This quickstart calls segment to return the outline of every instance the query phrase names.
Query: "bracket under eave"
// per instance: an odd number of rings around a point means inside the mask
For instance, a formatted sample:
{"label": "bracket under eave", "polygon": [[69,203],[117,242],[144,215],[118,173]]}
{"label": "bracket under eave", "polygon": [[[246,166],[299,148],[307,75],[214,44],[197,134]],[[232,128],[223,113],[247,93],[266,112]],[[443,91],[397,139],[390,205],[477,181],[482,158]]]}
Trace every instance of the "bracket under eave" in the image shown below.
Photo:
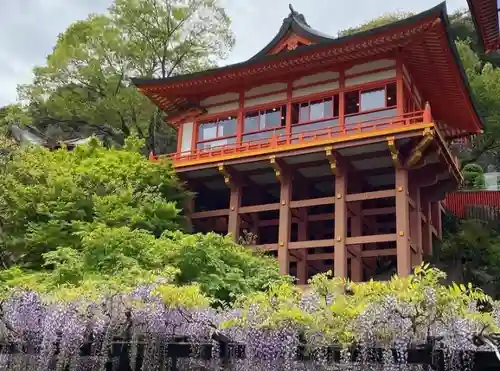
{"label": "bracket under eave", "polygon": [[388,137],[387,139],[387,143],[389,150],[391,153],[392,160],[395,167],[401,167],[400,155],[395,143],[395,138],[393,137]]}
{"label": "bracket under eave", "polygon": [[231,183],[231,176],[227,169],[223,163],[221,163],[217,165],[219,173],[224,177],[224,180],[225,184],[229,186]]}
{"label": "bracket under eave", "polygon": [[338,169],[338,163],[337,159],[333,146],[327,146],[329,147],[325,147],[325,154],[327,159],[328,159],[332,173],[334,174],[332,175],[337,175]]}
{"label": "bracket under eave", "polygon": [[407,161],[406,166],[409,168],[415,166],[421,159],[425,150],[433,140],[435,133],[434,129],[430,128],[425,128],[424,131],[423,136],[419,142],[414,148],[410,154]]}

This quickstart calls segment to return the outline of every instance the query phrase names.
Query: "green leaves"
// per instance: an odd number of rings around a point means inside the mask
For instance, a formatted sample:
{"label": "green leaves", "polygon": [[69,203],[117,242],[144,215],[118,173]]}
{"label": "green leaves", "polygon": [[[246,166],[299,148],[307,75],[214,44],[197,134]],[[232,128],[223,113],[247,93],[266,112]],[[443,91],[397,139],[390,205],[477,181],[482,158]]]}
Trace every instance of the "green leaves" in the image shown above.
{"label": "green leaves", "polygon": [[[19,86],[20,97],[30,103],[23,113],[27,111],[35,124],[45,130],[46,134],[67,139],[76,136],[86,136],[90,133],[104,134],[111,142],[121,143],[123,137],[134,135],[146,140],[146,146],[157,153],[166,153],[175,149],[175,134],[171,128],[165,126],[162,112],[129,82],[132,77],[165,77],[202,70],[213,66],[222,58],[226,57],[234,42],[230,26],[230,19],[215,0],[115,0],[106,14],[92,15],[69,26],[59,37],[45,64],[34,69],[34,81],[30,84]],[[14,115],[16,119],[26,116],[18,113]],[[9,114],[9,123],[14,122]]]}
{"label": "green leaves", "polygon": [[58,291],[63,297],[72,298],[71,287],[81,295],[95,295],[85,290],[127,291],[141,282],[154,282],[161,277],[179,285],[198,285],[200,290],[211,297],[217,305],[233,301],[237,296],[264,289],[268,284],[282,280],[275,259],[264,257],[236,244],[229,238],[212,233],[189,235],[183,233],[186,222],[179,211],[189,196],[182,187],[168,161],[151,162],[138,152],[142,142],[130,138],[122,149],[106,149],[97,140],[76,148],[71,153],[65,150],[49,151],[43,148],[24,148],[14,152],[13,159],[5,164],[0,182],[0,189],[6,190],[0,196],[0,256],[5,267],[13,267],[6,271],[4,285],[10,287],[20,284],[46,291]]}

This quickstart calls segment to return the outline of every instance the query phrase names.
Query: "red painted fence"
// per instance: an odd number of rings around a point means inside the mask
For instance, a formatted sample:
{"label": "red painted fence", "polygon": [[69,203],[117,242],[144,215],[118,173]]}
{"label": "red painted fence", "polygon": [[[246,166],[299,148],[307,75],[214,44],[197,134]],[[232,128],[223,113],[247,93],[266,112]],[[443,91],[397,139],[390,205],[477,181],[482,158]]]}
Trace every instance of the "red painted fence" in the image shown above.
{"label": "red painted fence", "polygon": [[457,217],[462,218],[466,216],[466,206],[482,205],[489,206],[496,206],[500,207],[500,191],[468,191],[464,192],[454,192],[448,194],[443,202],[443,206]]}

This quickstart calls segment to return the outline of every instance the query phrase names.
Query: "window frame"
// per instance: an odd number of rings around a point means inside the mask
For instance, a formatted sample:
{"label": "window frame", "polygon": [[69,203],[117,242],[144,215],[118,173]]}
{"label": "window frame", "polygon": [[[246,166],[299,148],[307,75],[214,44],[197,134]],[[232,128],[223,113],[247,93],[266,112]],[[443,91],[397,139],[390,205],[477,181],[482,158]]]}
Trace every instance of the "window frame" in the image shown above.
{"label": "window frame", "polygon": [[[237,138],[238,134],[238,114],[229,112],[230,113],[222,113],[212,117],[202,118],[196,120],[196,131],[195,150],[201,150],[198,147],[199,144],[208,143],[212,142],[226,139]],[[218,136],[220,128],[220,123],[229,119],[230,118],[235,119],[235,134],[232,135]],[[200,140],[200,130],[203,124],[212,124],[216,123],[216,137],[210,139],[206,139]]]}
{"label": "window frame", "polygon": [[[392,82],[386,82],[379,85],[369,87],[369,88],[349,90],[343,92],[344,96],[344,117],[349,117],[364,114],[368,114],[374,112],[382,111],[394,108],[397,108],[398,104],[397,99],[397,85],[396,81]],[[375,90],[384,90],[385,94],[385,106],[373,109],[365,110],[361,110],[361,94],[364,92],[374,91]],[[355,93],[353,92],[358,92],[358,104],[359,110],[355,113],[346,113],[345,110],[347,106],[346,103],[346,95],[350,93]],[[390,106],[387,105],[387,89],[389,85],[395,85],[396,89],[395,88],[396,94],[395,104]]]}
{"label": "window frame", "polygon": [[[259,107],[244,109],[243,114],[243,119],[242,126],[241,130],[242,138],[247,135],[260,133],[277,130],[284,129],[286,126],[286,119],[287,121],[286,112],[286,103],[280,103],[278,104],[270,104],[263,107]],[[277,110],[273,112],[279,112],[281,119],[280,126],[271,128],[260,129],[260,120],[261,112],[269,111],[275,109]],[[251,131],[245,131],[245,123],[247,115],[257,113],[257,120],[259,129]]]}
{"label": "window frame", "polygon": [[[295,123],[292,116],[292,120],[291,125],[292,127],[312,124],[324,121],[339,119],[340,115],[340,93],[333,93],[327,96],[317,97],[312,97],[308,99],[304,100],[299,100],[292,103],[292,114],[293,116],[293,105],[298,107],[297,117],[297,121]],[[331,116],[324,116],[320,118],[311,120],[311,102],[323,101],[331,99],[332,103],[332,109]],[[308,108],[308,120],[301,121],[300,115],[301,106],[307,102]],[[334,115],[335,111],[335,98],[337,97],[339,108],[339,114],[336,116]]]}

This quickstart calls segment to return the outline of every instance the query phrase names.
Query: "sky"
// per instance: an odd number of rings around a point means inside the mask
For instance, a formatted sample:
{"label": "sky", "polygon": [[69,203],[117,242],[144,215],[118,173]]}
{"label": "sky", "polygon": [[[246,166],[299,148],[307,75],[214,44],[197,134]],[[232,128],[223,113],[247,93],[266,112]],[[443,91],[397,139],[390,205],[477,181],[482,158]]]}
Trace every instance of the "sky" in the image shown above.
{"label": "sky", "polygon": [[[307,21],[313,28],[334,36],[340,30],[359,25],[384,13],[398,11],[420,12],[438,4],[440,0],[281,0],[221,0],[232,20],[232,28],[236,38],[236,44],[229,57],[223,64],[235,63],[246,60],[265,46],[275,35],[279,29],[283,20],[289,13],[288,5],[291,1],[295,9],[305,15]],[[42,65],[55,44],[58,35],[75,21],[86,18],[89,13],[102,13],[111,4],[112,0],[33,0],[11,1],[2,0],[0,4],[0,14],[4,14],[0,23],[0,106],[16,102],[17,96],[16,88],[18,84],[31,83],[33,66]],[[447,0],[448,13],[466,7],[466,0]]]}

